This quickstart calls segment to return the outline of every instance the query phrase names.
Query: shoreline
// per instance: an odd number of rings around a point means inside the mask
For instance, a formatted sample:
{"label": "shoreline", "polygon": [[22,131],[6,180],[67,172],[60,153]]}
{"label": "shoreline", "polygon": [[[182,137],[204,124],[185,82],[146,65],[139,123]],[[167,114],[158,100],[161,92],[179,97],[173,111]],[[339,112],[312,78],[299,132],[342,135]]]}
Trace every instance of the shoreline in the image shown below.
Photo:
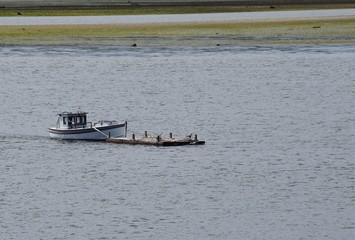
{"label": "shoreline", "polygon": [[[351,10],[340,11],[338,18],[333,11],[324,10],[318,12],[327,12],[328,16],[321,16],[315,11],[302,15],[297,11],[273,11],[263,13],[265,18],[261,18],[259,13],[239,13],[232,16],[231,20],[227,18],[222,18],[223,20],[205,18],[199,21],[202,14],[191,14],[199,17],[186,20],[180,16],[175,14],[155,15],[160,16],[157,21],[152,15],[110,16],[105,17],[115,18],[116,22],[93,22],[89,20],[97,16],[85,16],[68,18],[65,22],[56,22],[55,19],[65,19],[65,15],[61,17],[48,17],[50,25],[42,24],[33,24],[29,19],[40,19],[36,17],[29,17],[19,16],[15,18],[9,17],[2,18],[4,25],[0,25],[0,45],[4,46],[15,45],[86,45],[132,46],[225,46],[244,45],[279,44],[355,44],[355,17]],[[27,24],[6,24],[7,20],[24,22]],[[139,22],[130,21],[125,22],[121,19],[138,19],[146,19]],[[79,23],[73,20],[82,18]],[[180,17],[183,21],[173,20]],[[282,17],[286,12],[288,17]],[[150,18],[153,22],[145,20]],[[229,15],[226,12],[223,16]]]}
{"label": "shoreline", "polygon": [[[316,4],[314,3],[280,4],[285,1],[261,1],[263,2],[253,1],[228,1],[229,5],[218,2],[219,5],[206,4],[190,5],[171,5],[174,3],[170,2],[152,5],[121,5],[117,6],[113,5],[97,6],[77,6],[73,5],[63,6],[39,6],[7,7],[3,5],[0,5],[0,17],[17,16],[87,16],[110,15],[140,15],[163,14],[211,13],[240,12],[251,12],[270,11],[272,12],[296,10],[315,10],[338,9],[355,9],[355,2],[351,3],[335,3],[331,1],[328,3],[325,2]],[[236,2],[237,4],[231,4],[232,2]],[[279,4],[276,2],[282,2]]]}
{"label": "shoreline", "polygon": [[53,1],[35,0],[3,0],[1,3],[0,8],[10,9],[11,8],[33,9],[35,8],[58,9],[81,8],[112,8],[119,7],[117,8],[126,7],[158,7],[171,6],[175,7],[184,6],[194,7],[207,6],[261,6],[304,5],[324,5],[329,4],[333,5],[346,4],[354,4],[354,0],[314,0],[310,2],[309,0],[134,0],[130,1],[122,0],[105,0],[101,1],[93,0],[57,0]]}
{"label": "shoreline", "polygon": [[0,45],[4,46],[17,45],[27,46],[36,45],[102,45],[124,47],[139,46],[137,47],[172,46],[226,46],[249,45],[296,44],[355,44],[355,16],[351,17],[287,19],[232,21],[189,22],[179,23],[113,24],[71,25],[7,26],[0,26]]}

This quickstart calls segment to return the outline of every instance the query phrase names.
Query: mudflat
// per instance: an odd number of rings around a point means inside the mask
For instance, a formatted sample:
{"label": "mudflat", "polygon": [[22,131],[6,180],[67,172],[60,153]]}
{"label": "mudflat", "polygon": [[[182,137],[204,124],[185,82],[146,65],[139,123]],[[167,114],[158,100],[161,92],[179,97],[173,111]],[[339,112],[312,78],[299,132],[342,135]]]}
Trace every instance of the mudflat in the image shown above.
{"label": "mudflat", "polygon": [[[140,47],[147,46],[211,46],[234,45],[275,44],[351,44],[355,43],[355,16],[344,16],[342,17],[302,18],[294,19],[290,18],[280,19],[252,20],[215,21],[171,23],[120,24],[60,25],[0,26],[0,45],[74,45],[83,44],[129,46],[136,46]],[[189,7],[183,6],[174,8],[158,6],[150,7],[145,8],[115,9],[111,10],[105,9],[54,9],[50,10],[40,9],[34,10],[28,9],[16,10],[20,14],[27,16],[58,15],[62,16],[73,15],[127,14],[125,13],[135,14],[134,9],[145,10],[136,14],[150,14],[162,9],[159,13],[184,13],[217,12],[230,10],[236,12],[245,10],[248,6],[222,7],[215,6],[197,7]],[[278,6],[276,10],[266,6],[256,6],[250,7],[250,11],[266,10],[270,11],[308,9],[351,8],[352,4],[327,5],[308,5]],[[118,13],[118,9],[127,11]],[[1,15],[5,10],[0,10]]]}
{"label": "mudflat", "polygon": [[50,44],[57,45],[63,44],[68,45],[86,44],[103,45],[134,46],[167,46],[172,45],[176,46],[180,45],[187,46],[210,46],[254,44],[316,44],[339,43],[355,43],[355,17],[341,17],[343,18],[301,19],[288,19],[244,21],[221,21],[203,22],[139,24],[119,24],[85,25],[9,26],[0,26],[0,44],[5,45],[46,45]]}

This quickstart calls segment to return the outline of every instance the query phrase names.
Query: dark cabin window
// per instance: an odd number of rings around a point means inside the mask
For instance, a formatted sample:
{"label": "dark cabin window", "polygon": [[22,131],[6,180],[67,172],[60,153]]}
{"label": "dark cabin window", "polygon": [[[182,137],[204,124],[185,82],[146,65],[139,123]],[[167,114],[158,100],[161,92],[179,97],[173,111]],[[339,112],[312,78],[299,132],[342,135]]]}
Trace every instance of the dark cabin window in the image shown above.
{"label": "dark cabin window", "polygon": [[66,117],[63,117],[63,124],[66,125]]}

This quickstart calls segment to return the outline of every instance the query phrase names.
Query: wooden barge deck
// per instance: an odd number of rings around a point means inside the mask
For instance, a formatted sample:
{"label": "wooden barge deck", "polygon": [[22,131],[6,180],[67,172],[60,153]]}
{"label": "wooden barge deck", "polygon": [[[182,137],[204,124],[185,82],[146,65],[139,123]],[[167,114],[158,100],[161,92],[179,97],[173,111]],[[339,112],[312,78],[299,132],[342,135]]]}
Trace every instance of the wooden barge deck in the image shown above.
{"label": "wooden barge deck", "polygon": [[196,134],[194,138],[191,138],[191,135],[185,138],[181,139],[176,139],[172,137],[171,133],[169,137],[156,136],[156,137],[152,136],[148,136],[146,133],[143,137],[136,138],[134,134],[133,133],[132,138],[107,138],[105,141],[109,143],[121,144],[140,145],[164,146],[173,146],[194,145],[204,145],[206,141],[201,141],[197,139],[197,135]]}

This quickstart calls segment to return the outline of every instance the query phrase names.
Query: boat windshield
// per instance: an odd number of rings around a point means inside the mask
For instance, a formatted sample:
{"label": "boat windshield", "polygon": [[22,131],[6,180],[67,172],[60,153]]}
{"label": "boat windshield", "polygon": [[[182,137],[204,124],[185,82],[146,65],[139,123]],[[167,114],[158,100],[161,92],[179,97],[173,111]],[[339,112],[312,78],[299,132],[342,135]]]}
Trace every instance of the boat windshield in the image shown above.
{"label": "boat windshield", "polygon": [[59,126],[59,128],[82,128],[86,127],[87,122],[86,113],[61,113],[63,114],[59,114],[59,117],[57,121],[57,126]]}

